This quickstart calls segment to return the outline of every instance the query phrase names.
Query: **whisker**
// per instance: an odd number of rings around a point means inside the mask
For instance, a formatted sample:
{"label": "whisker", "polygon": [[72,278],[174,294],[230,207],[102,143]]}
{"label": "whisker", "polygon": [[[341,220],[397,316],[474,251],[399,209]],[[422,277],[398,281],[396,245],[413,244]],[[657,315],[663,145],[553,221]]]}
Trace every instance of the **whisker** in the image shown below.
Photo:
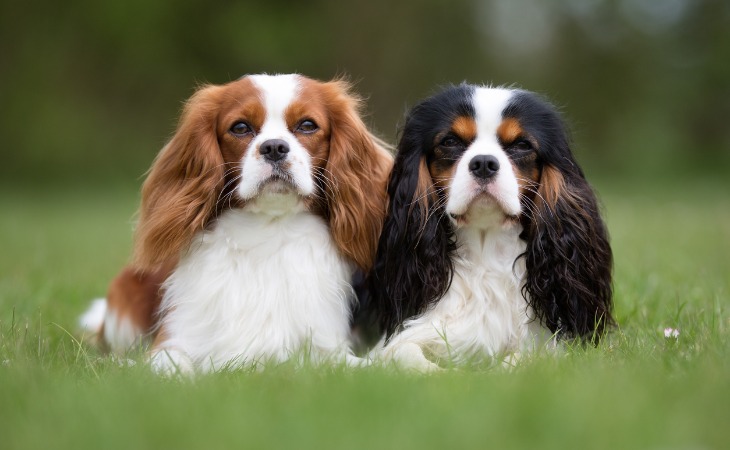
{"label": "whisker", "polygon": [[533,220],[537,218],[543,219],[541,213],[537,208],[533,201],[528,197],[523,194],[520,195],[520,200],[524,200],[524,206],[529,214],[527,214],[529,218]]}
{"label": "whisker", "polygon": [[[226,189],[233,183],[234,183],[243,177],[240,174],[230,180],[226,183],[225,184],[221,190],[216,201],[217,204],[221,199],[221,194],[222,196],[225,192],[226,194]],[[232,190],[231,193],[233,192]]]}
{"label": "whisker", "polygon": [[553,216],[552,208],[545,198],[542,195],[537,188],[540,185],[532,180],[527,179],[519,177],[516,177],[517,180],[525,182],[526,184],[524,187],[525,190],[532,193],[536,195],[541,199],[545,206],[551,216]]}
{"label": "whisker", "polygon": [[554,221],[548,220],[543,215],[540,208],[538,208],[536,204],[531,199],[521,194],[525,201],[524,205],[530,212],[531,216],[531,220],[536,221],[539,219],[542,224],[546,227],[553,232],[557,231],[555,226]]}
{"label": "whisker", "polygon": [[[320,167],[316,168],[315,173],[317,173],[317,170],[327,173],[331,179],[325,178],[332,182],[332,183],[331,187],[336,189],[337,187],[335,183],[337,182],[336,177],[334,173],[325,167]],[[313,160],[318,160],[327,162],[327,160],[323,158],[316,157],[312,157]]]}
{"label": "whisker", "polygon": [[425,198],[434,194],[440,194],[448,189],[447,187],[443,186],[436,186],[436,183],[432,183],[431,185],[427,187],[426,192],[421,196],[413,200],[409,205],[410,207]]}
{"label": "whisker", "polygon": [[242,178],[242,175],[238,175],[232,179],[227,182],[221,190],[219,194],[217,199],[216,204],[222,206],[216,210],[216,218],[218,218],[222,209],[224,209],[221,207],[227,203],[227,208],[231,209],[232,198],[235,193],[235,188],[227,192],[226,189],[233,183],[237,181]]}
{"label": "whisker", "polygon": [[[224,162],[216,165],[210,168],[201,174],[202,176],[206,175],[210,172],[219,168],[223,166],[230,165],[236,165],[240,163],[237,161],[233,161],[231,162]],[[227,170],[223,173],[227,173],[227,172],[232,169],[225,169]],[[235,170],[236,167],[231,168]]]}
{"label": "whisker", "polygon": [[326,189],[326,193],[332,192],[339,194],[339,189],[332,180],[328,179],[327,177],[320,173],[314,172],[313,175],[314,179],[322,183]]}
{"label": "whisker", "polygon": [[437,200],[434,204],[430,209],[425,220],[422,221],[421,227],[417,233],[418,235],[418,239],[416,243],[416,247],[419,244],[428,223],[435,214],[439,214],[441,216],[436,224],[437,227],[440,222],[442,216],[446,214],[443,210],[443,207],[448,200],[444,197],[439,196]]}

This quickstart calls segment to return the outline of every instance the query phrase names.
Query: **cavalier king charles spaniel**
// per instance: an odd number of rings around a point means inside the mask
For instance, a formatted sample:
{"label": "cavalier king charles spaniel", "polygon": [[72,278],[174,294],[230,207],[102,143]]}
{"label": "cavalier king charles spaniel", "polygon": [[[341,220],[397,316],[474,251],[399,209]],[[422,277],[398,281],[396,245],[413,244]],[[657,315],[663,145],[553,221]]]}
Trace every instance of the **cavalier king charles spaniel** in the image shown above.
{"label": "cavalier king charles spaniel", "polygon": [[415,106],[406,119],[388,186],[389,204],[370,281],[372,303],[385,336],[381,357],[424,372],[448,364],[497,360],[544,346],[553,347],[558,339],[578,338],[595,343],[612,322],[612,253],[595,196],[571,152],[565,126],[555,108],[535,94],[523,90],[464,85],[450,87]]}
{"label": "cavalier king charles spaniel", "polygon": [[114,352],[121,353],[145,338],[154,339],[150,355],[152,366],[161,373],[212,371],[286,360],[301,354],[319,360],[357,361],[349,349],[350,317],[355,296],[351,281],[355,270],[367,271],[371,268],[385,212],[387,179],[393,160],[383,144],[369,132],[358,114],[359,102],[344,81],[320,82],[298,75],[252,75],[224,85],[204,85],[186,103],[175,134],[155,159],[143,187],[133,262],[113,281],[106,299],[96,301],[82,320],[86,328],[96,330],[101,341]]}

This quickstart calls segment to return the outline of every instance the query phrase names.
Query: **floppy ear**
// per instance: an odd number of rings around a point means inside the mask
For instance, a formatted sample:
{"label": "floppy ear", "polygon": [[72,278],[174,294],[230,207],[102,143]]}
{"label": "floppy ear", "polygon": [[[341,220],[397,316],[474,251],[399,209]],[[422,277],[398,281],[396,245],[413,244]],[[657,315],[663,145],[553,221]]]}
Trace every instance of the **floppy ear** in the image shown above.
{"label": "floppy ear", "polygon": [[204,229],[215,212],[216,202],[223,185],[224,173],[223,161],[217,139],[216,128],[219,86],[205,86],[200,89],[186,102],[175,134],[157,156],[143,185],[140,215],[135,237],[134,262],[136,268],[144,271],[153,270],[169,260],[176,260],[190,242],[196,232]]}
{"label": "floppy ear", "polygon": [[326,96],[331,114],[331,130],[329,155],[324,175],[327,180],[325,184],[329,221],[333,237],[340,250],[355,262],[360,269],[367,272],[371,267],[382,226],[386,204],[386,183],[392,164],[392,157],[381,141],[370,133],[361,119],[358,111],[360,101],[350,93],[348,84],[343,81],[334,81],[325,84]]}
{"label": "floppy ear", "polygon": [[388,188],[389,206],[370,279],[373,306],[377,309],[380,323],[389,338],[405,320],[422,312],[445,293],[451,282],[453,271],[452,256],[456,249],[455,238],[450,222],[444,216],[443,202],[436,192],[427,166],[426,157],[422,154],[420,136],[404,135],[400,142]]}
{"label": "floppy ear", "polygon": [[523,292],[540,320],[553,332],[569,338],[579,337],[597,343],[607,327],[614,323],[611,315],[612,299],[611,273],[612,269],[612,254],[605,225],[601,217],[595,195],[567,148],[559,152],[566,165],[560,169],[550,164],[545,164],[542,169],[536,201],[537,210],[525,231],[527,242],[525,258],[527,277]]}

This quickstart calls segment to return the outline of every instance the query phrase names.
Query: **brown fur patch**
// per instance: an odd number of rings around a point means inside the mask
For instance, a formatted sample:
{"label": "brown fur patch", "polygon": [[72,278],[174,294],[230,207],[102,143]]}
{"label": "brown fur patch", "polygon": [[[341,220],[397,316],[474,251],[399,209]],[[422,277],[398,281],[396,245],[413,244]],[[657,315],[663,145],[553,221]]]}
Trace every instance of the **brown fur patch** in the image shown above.
{"label": "brown fur patch", "polygon": [[158,310],[162,294],[160,290],[162,284],[169,275],[174,266],[174,262],[170,261],[158,270],[144,273],[136,270],[129,266],[123,269],[121,273],[116,276],[111,283],[107,295],[107,308],[112,311],[119,320],[128,320],[145,335],[151,332],[156,323],[156,314]]}
{"label": "brown fur patch", "polygon": [[[432,180],[432,184],[439,190],[447,189],[455,173],[458,161],[448,164],[440,163],[438,159],[434,159],[428,167],[428,171]],[[448,194],[445,190],[444,194]]]}
{"label": "brown fur patch", "polygon": [[324,173],[327,180],[325,184],[330,226],[333,237],[339,249],[362,269],[368,271],[372,265],[385,214],[387,198],[387,182],[393,162],[392,157],[381,141],[369,132],[359,115],[360,100],[350,92],[349,84],[340,80],[318,84],[313,90],[317,91],[327,109],[330,125],[329,153]]}
{"label": "brown fur patch", "polygon": [[516,164],[514,161],[510,160],[513,170],[517,178],[519,191],[521,195],[533,201],[534,201],[539,184],[540,175],[540,171],[534,161],[530,164]]}
{"label": "brown fur patch", "polygon": [[498,126],[497,131],[497,135],[499,142],[504,144],[513,142],[520,137],[524,135],[524,131],[518,120],[515,118],[507,118]]}
{"label": "brown fur patch", "polygon": [[221,87],[220,100],[220,108],[216,122],[216,132],[219,139],[221,153],[225,163],[234,163],[239,162],[255,134],[238,137],[228,132],[236,122],[243,121],[253,128],[254,133],[260,132],[266,118],[266,111],[261,101],[259,89],[247,77]]}
{"label": "brown fur patch", "polygon": [[251,80],[247,78],[242,79],[222,86],[218,95],[220,104],[219,111],[216,121],[216,132],[221,136],[228,132],[231,126],[237,121],[242,120],[251,126],[258,132],[262,127],[266,117],[266,113],[259,90]]}
{"label": "brown fur patch", "polygon": [[564,194],[565,190],[565,182],[562,173],[558,170],[551,166],[547,165],[542,168],[540,179],[539,193],[550,208],[554,208],[560,196]]}
{"label": "brown fur patch", "polygon": [[472,142],[476,139],[477,133],[477,129],[475,120],[471,117],[463,116],[458,116],[453,122],[451,128],[452,132],[461,138],[464,142],[468,143]]}
{"label": "brown fur patch", "polygon": [[433,176],[430,167],[427,165],[425,157],[422,157],[419,163],[419,174],[417,184],[409,210],[409,217],[411,211],[414,207],[418,207],[420,211],[421,226],[425,225],[426,217],[427,219],[430,204],[436,201],[436,193]]}
{"label": "brown fur patch", "polygon": [[[330,115],[326,103],[326,97],[327,93],[323,91],[322,83],[302,77],[299,80],[301,87],[298,95],[287,108],[285,112],[285,119],[288,127],[310,154],[314,167],[325,168],[329,155],[329,148],[331,133]],[[318,128],[314,133],[301,133],[296,131],[296,127],[304,120],[312,120]]]}
{"label": "brown fur patch", "polygon": [[[145,270],[155,270],[163,261],[178,257],[179,253],[197,231],[206,226],[211,215],[215,210],[216,198],[223,185],[223,175],[225,171],[214,128],[208,116],[216,110],[208,101],[208,96],[213,93],[209,91],[189,101],[178,132],[158,155],[142,188],[142,202],[135,243],[135,266]],[[202,125],[197,116],[204,116],[208,119]]]}

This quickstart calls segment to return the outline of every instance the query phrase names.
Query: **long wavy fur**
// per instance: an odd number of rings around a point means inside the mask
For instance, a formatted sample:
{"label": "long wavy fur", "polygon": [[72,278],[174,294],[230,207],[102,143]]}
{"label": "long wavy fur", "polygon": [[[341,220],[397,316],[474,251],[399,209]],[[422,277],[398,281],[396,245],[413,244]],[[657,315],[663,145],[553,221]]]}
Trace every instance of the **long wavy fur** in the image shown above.
{"label": "long wavy fur", "polygon": [[[536,210],[534,214],[526,213],[522,219],[524,229],[521,237],[528,243],[524,256],[527,274],[523,290],[523,294],[544,326],[564,338],[581,338],[596,343],[614,321],[611,314],[612,300],[612,255],[606,227],[602,219],[595,195],[571,151],[566,127],[555,108],[535,94],[521,91],[504,113],[505,117],[519,115],[525,123],[540,123],[532,131],[540,144],[538,154],[541,170],[538,191],[539,195],[534,199]],[[523,211],[531,211],[526,206]]]}
{"label": "long wavy fur", "polygon": [[197,232],[205,228],[214,214],[217,202],[224,183],[224,167],[216,136],[216,120],[219,104],[220,86],[202,86],[185,104],[175,135],[157,156],[143,185],[139,221],[136,232],[134,254],[134,266],[141,271],[153,271],[172,260],[176,261],[180,254]]}
{"label": "long wavy fur", "polygon": [[[595,342],[603,335],[607,325],[614,324],[611,312],[612,296],[611,275],[612,255],[607,236],[606,228],[600,217],[595,197],[585,179],[565,179],[561,192],[553,206],[538,200],[539,214],[524,232],[528,245],[524,256],[527,272],[523,292],[541,322],[552,331],[568,338],[579,337]],[[543,169],[543,175],[555,170],[549,166]]]}
{"label": "long wavy fur", "polygon": [[453,258],[457,249],[453,227],[444,214],[445,197],[436,189],[428,170],[426,152],[433,141],[434,134],[432,125],[434,121],[452,119],[451,114],[464,114],[469,107],[468,100],[469,88],[461,87],[428,99],[415,107],[406,118],[404,131],[398,145],[395,161],[388,187],[389,205],[370,280],[373,307],[378,311],[379,323],[387,338],[394,334],[405,319],[420,314],[430,305],[438,301],[450,287],[454,272]]}
{"label": "long wavy fur", "polygon": [[386,195],[385,189],[392,163],[392,157],[387,150],[387,146],[370,132],[360,117],[359,113],[361,101],[352,91],[349,84],[344,79],[321,84],[321,89],[328,105],[332,130],[330,140],[330,152],[324,176],[329,180],[325,187],[326,193],[330,227],[334,239],[341,251],[355,262],[360,270],[367,272],[371,268],[385,213]]}

